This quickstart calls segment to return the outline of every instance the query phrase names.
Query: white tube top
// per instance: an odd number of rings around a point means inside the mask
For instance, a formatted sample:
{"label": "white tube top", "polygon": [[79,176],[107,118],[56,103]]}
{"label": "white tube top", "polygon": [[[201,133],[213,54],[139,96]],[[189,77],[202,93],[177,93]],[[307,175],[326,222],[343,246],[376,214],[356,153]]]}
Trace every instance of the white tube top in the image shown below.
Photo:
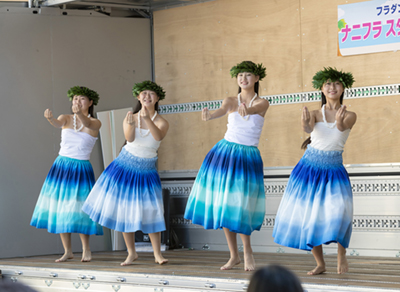
{"label": "white tube top", "polygon": [[227,131],[225,135],[224,139],[228,141],[248,146],[258,146],[265,118],[257,114],[251,115],[248,116],[248,120],[244,120],[236,110],[236,112],[230,113],[228,117]]}
{"label": "white tube top", "polygon": [[[156,141],[150,133],[147,136],[143,137],[139,134],[139,128],[135,128],[135,138],[133,142],[127,142],[127,143],[124,147],[125,149],[133,155],[138,157],[145,158],[153,158],[157,156],[157,151],[161,143],[161,141]],[[149,130],[145,130],[141,129],[143,135],[149,132]]]}
{"label": "white tube top", "polygon": [[94,137],[87,133],[78,131],[77,133],[72,129],[63,129],[62,131],[59,155],[75,159],[84,160],[89,160],[91,153],[96,142],[98,138]]}
{"label": "white tube top", "polygon": [[[348,138],[350,133],[350,128],[342,132],[335,126],[333,128],[329,128],[324,122],[318,122],[314,124],[314,128],[310,135],[311,139],[311,143],[310,146],[316,149],[326,151],[343,151],[346,142]],[[328,125],[332,125],[335,123],[328,123]]]}

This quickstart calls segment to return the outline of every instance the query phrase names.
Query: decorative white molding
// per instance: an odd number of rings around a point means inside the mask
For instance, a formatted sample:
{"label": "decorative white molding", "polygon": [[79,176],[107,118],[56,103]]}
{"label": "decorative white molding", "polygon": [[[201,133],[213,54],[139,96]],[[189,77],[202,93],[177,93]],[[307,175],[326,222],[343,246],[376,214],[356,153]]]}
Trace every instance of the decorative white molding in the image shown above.
{"label": "decorative white molding", "polygon": [[[345,90],[344,98],[346,99],[365,98],[377,96],[385,96],[400,95],[400,84],[393,84],[389,85],[378,85],[362,87],[357,87]],[[321,91],[310,91],[308,92],[302,92],[285,94],[261,96],[261,98],[267,99],[271,105],[293,104],[319,101],[321,98]],[[213,101],[195,102],[164,105],[159,106],[159,114],[169,114],[180,113],[197,112],[206,107],[212,110],[218,109],[222,105],[222,100],[217,100]]]}
{"label": "decorative white molding", "polygon": [[282,196],[284,193],[287,183],[288,179],[278,179],[274,180],[264,180],[264,188],[266,196]]}
{"label": "decorative white molding", "polygon": [[171,216],[170,219],[170,224],[175,227],[179,227],[184,228],[182,227],[189,228],[203,228],[202,226],[194,224],[191,223],[191,220],[186,220],[188,219],[183,218],[183,215],[178,215],[174,216]]}
{"label": "decorative white molding", "polygon": [[263,225],[262,223],[262,228],[273,228],[275,223],[275,217],[277,216],[273,215],[267,215],[266,213],[264,220]]}
{"label": "decorative white molding", "polygon": [[396,231],[400,232],[400,216],[354,216],[353,221],[353,227],[355,230],[370,231]]}
{"label": "decorative white molding", "polygon": [[[352,190],[354,196],[400,196],[400,176],[376,176],[372,177],[351,177]],[[172,182],[166,181],[162,183],[164,188],[169,190],[172,196],[181,196],[185,197],[189,196],[194,180],[188,181],[176,181]],[[266,197],[282,196],[285,190],[288,179],[284,178],[282,179],[264,179],[264,188]]]}
{"label": "decorative white molding", "polygon": [[[354,216],[353,221],[353,231],[390,232],[400,232],[400,216]],[[190,220],[183,218],[183,215],[175,215],[170,218],[170,222],[173,227],[178,228],[198,228],[203,229],[201,225],[192,224]],[[275,222],[275,215],[266,214],[262,225],[262,229],[267,228],[273,229]]]}
{"label": "decorative white molding", "polygon": [[352,190],[354,195],[382,195],[384,196],[389,195],[393,195],[400,196],[400,178],[396,180],[370,180],[372,181],[362,180],[352,181]]}
{"label": "decorative white molding", "polygon": [[[354,196],[366,197],[375,196],[387,196],[400,197],[400,176],[376,176],[372,177],[355,177],[351,178],[352,189]],[[353,231],[394,232],[400,232],[400,216],[383,215],[370,215],[354,216],[353,221]],[[282,197],[287,183],[288,178],[280,178],[278,179],[264,179],[264,186],[267,202],[275,197]],[[163,188],[170,190],[171,196],[178,197],[187,198],[190,194],[192,188],[193,180],[188,181],[169,181],[163,182]],[[179,228],[202,228],[201,226],[192,224],[189,220],[184,219],[182,215],[177,215],[170,218],[172,226]],[[273,228],[275,221],[275,214],[266,214],[263,223],[262,228]]]}
{"label": "decorative white molding", "polygon": [[188,197],[190,194],[192,187],[193,182],[192,182],[188,185],[180,185],[182,184],[176,185],[165,185],[167,184],[163,183],[163,189],[165,189],[169,190],[171,195],[175,197],[181,196],[186,197]]}

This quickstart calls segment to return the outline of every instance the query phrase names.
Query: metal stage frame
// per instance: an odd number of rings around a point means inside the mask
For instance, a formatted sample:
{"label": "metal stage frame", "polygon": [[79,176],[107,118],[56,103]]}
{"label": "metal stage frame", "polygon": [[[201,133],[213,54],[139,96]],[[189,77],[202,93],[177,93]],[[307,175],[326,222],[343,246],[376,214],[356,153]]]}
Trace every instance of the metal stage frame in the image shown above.
{"label": "metal stage frame", "polygon": [[[29,285],[39,291],[112,291],[168,292],[177,291],[182,292],[205,291],[246,291],[248,283],[252,273],[243,271],[243,262],[230,271],[222,271],[218,268],[227,261],[230,253],[223,251],[199,250],[182,249],[166,251],[163,255],[169,259],[169,263],[164,265],[155,264],[153,254],[149,252],[139,253],[139,258],[133,265],[123,267],[119,264],[124,261],[127,253],[123,251],[97,252],[93,254],[92,262],[80,263],[80,254],[75,254],[75,258],[63,263],[53,262],[60,256],[56,255],[37,256],[5,259],[0,259],[0,267],[4,281],[19,281]],[[400,292],[400,260],[396,258],[351,256],[348,257],[350,272],[344,275],[337,275],[336,270],[336,255],[326,255],[327,272],[317,276],[309,276],[305,273],[315,267],[315,263],[312,255],[305,254],[254,253],[258,268],[269,264],[279,264],[285,266],[294,272],[300,279],[307,292],[349,291],[372,292],[384,291],[391,292]]]}

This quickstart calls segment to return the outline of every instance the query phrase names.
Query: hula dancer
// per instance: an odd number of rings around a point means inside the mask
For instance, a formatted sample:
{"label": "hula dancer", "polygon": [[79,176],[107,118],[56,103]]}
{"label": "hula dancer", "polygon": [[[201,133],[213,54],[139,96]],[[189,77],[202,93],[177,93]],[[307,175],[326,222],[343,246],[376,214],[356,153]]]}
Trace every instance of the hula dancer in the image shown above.
{"label": "hula dancer", "polygon": [[98,104],[99,96],[96,92],[85,87],[75,86],[68,91],[68,96],[72,103],[72,109],[73,115],[60,115],[56,120],[50,109],[46,109],[44,116],[54,127],[62,129],[61,147],[59,153],[47,176],[39,196],[30,225],[48,230],[48,232],[60,234],[62,243],[65,251],[63,256],[55,262],[63,262],[74,257],[71,247],[71,233],[79,233],[83,250],[81,262],[91,261],[91,253],[89,243],[89,234],[103,235],[102,227],[91,220],[81,209],[87,197],[95,182],[93,170],[89,161],[90,155],[95,144],[102,123],[93,117],[93,106]]}
{"label": "hula dancer", "polygon": [[307,273],[311,276],[326,272],[322,244],[328,244],[334,242],[338,243],[337,272],[341,274],[348,272],[348,265],[346,257],[346,249],[349,245],[352,229],[353,205],[352,191],[348,174],[342,163],[342,154],[345,143],[356,120],[356,114],[347,110],[346,106],[342,105],[345,88],[350,88],[354,81],[352,74],[343,72],[329,67],[317,72],[313,78],[313,86],[322,91],[321,109],[309,112],[305,106],[301,118],[303,130],[311,135],[303,144],[302,149],[307,148],[303,156],[291,173],[288,183],[277,213],[273,235],[275,242],[282,245],[303,250],[311,250],[317,263],[317,267]]}
{"label": "hula dancer", "polygon": [[218,229],[223,228],[230,252],[230,259],[220,270],[229,270],[241,262],[237,245],[237,232],[240,236],[244,247],[244,270],[249,271],[256,269],[250,241],[250,234],[255,230],[260,230],[265,214],[265,198],[263,178],[263,163],[258,148],[259,140],[264,122],[264,118],[270,103],[258,96],[259,81],[266,76],[265,69],[261,63],[257,65],[250,61],[245,61],[230,69],[231,76],[236,78],[239,86],[239,96],[225,98],[220,108],[211,114],[207,108],[203,108],[202,115],[203,121],[219,118],[228,113],[228,129],[224,138],[215,145],[207,155],[199,171],[188,200],[184,217],[191,220],[195,224],[203,225],[205,229]]}
{"label": "hula dancer", "polygon": [[169,261],[162,256],[161,249],[161,231],[165,230],[164,212],[161,183],[156,167],[157,151],[163,138],[167,133],[169,126],[168,122],[157,113],[159,100],[165,99],[165,93],[161,87],[152,81],[146,81],[134,85],[133,90],[133,95],[138,98],[138,103],[134,113],[128,112],[123,123],[124,134],[127,142],[117,158],[106,168],[97,181],[83,207],[83,211],[87,213],[93,220],[106,227],[122,232],[128,251],[127,259],[120,265],[131,265],[138,257],[135,248],[135,232],[139,230],[149,234],[153,249],[156,263],[163,264]]}

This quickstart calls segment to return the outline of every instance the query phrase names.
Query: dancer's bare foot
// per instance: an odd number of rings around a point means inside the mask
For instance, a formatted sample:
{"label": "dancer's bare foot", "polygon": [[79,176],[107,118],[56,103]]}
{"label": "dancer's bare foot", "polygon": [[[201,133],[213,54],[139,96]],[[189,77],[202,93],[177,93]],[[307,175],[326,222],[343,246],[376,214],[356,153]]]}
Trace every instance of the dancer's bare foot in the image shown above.
{"label": "dancer's bare foot", "polygon": [[158,255],[156,256],[155,254],[155,263],[157,263],[161,265],[168,263],[168,259],[165,259],[162,255]]}
{"label": "dancer's bare foot", "polygon": [[309,275],[318,275],[323,273],[326,272],[325,266],[318,266],[312,270],[306,273]]}
{"label": "dancer's bare foot", "polygon": [[54,261],[58,263],[60,262],[64,262],[68,260],[69,259],[73,259],[74,257],[72,252],[65,252],[63,256],[60,258]]}
{"label": "dancer's bare foot", "polygon": [[91,250],[83,250],[82,255],[81,263],[82,262],[90,262],[91,260]]}
{"label": "dancer's bare foot", "polygon": [[132,265],[134,261],[136,261],[138,259],[138,255],[135,251],[135,253],[129,254],[128,255],[126,259],[123,263],[119,264],[122,266],[125,266]]}
{"label": "dancer's bare foot", "polygon": [[247,271],[254,271],[256,266],[255,261],[253,255],[254,254],[245,254],[244,257],[244,263],[245,261],[244,270]]}
{"label": "dancer's bare foot", "polygon": [[231,257],[227,263],[220,268],[222,270],[229,270],[231,269],[236,265],[240,264],[241,260],[240,261],[240,257],[233,257],[233,258]]}
{"label": "dancer's bare foot", "polygon": [[346,253],[338,253],[337,258],[337,273],[340,274],[344,274],[348,272],[348,264],[346,256]]}

